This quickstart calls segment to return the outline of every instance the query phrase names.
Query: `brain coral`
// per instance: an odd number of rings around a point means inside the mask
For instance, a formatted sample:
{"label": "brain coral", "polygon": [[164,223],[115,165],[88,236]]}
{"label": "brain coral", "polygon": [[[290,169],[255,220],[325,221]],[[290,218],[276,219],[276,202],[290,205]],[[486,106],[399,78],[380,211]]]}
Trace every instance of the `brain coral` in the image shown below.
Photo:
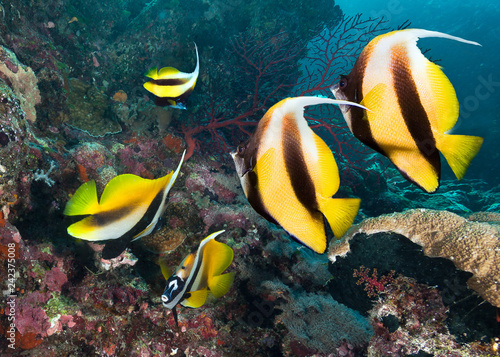
{"label": "brain coral", "polygon": [[[467,219],[447,211],[417,209],[403,212],[367,219],[350,229],[341,241],[330,243],[329,257],[331,261],[335,261],[336,256],[346,254],[348,250],[348,240],[358,233],[373,234],[383,232],[392,232],[400,234],[423,247],[424,254],[430,257],[440,257],[449,259],[460,269],[474,274],[468,281],[468,286],[493,305],[500,308],[500,223],[500,214],[474,214]],[[474,220],[484,221],[486,216],[488,222],[478,222]]]}

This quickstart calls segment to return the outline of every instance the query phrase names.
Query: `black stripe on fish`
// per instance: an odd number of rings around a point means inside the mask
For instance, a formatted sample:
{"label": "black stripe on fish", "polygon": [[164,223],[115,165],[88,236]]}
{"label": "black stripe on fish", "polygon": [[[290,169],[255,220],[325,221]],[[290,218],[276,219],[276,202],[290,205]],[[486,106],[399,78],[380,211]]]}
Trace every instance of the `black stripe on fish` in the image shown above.
{"label": "black stripe on fish", "polygon": [[155,105],[164,107],[165,106],[172,106],[182,104],[185,108],[187,101],[188,97],[189,97],[193,90],[193,87],[192,87],[188,89],[188,90],[177,97],[160,97],[156,96],[155,101]]}
{"label": "black stripe on fish", "polygon": [[[119,238],[106,241],[106,245],[103,251],[102,255],[103,259],[111,259],[116,257],[121,254],[133,239],[144,230],[145,230],[152,221],[158,210],[162,202],[163,198],[163,194],[164,190],[162,189],[155,197],[152,201],[147,210],[141,219],[127,232],[123,236]],[[96,218],[98,217],[94,216]]]}
{"label": "black stripe on fish", "polygon": [[185,105],[187,103],[187,99],[191,94],[193,90],[193,86],[189,88],[183,93],[179,96],[175,98],[176,103],[181,103]]}
{"label": "black stripe on fish", "polygon": [[178,303],[182,302],[184,299],[189,297],[188,295],[191,291],[193,285],[199,273],[200,268],[202,264],[203,258],[203,251],[205,248],[205,246],[203,246],[199,255],[198,254],[198,250],[196,251],[197,257],[195,257],[195,262],[197,258],[197,262],[196,266],[194,266],[192,271],[190,275],[186,278],[191,280],[186,281],[184,292]]}
{"label": "black stripe on fish", "polygon": [[284,155],[285,167],[290,178],[292,187],[297,198],[308,211],[313,215],[317,214],[319,207],[316,199],[316,195],[314,183],[309,173],[302,149],[300,134],[299,129],[296,124],[295,118],[291,117],[288,113],[283,119],[285,128],[282,140]]}
{"label": "black stripe on fish", "polygon": [[179,86],[184,84],[188,82],[189,80],[189,78],[172,78],[170,79],[161,79],[153,80],[152,83],[157,85],[160,86]]}
{"label": "black stripe on fish", "polygon": [[[359,57],[349,75],[340,79],[346,81],[345,88],[341,91],[346,95],[346,99],[360,104],[364,97],[364,93],[362,92],[363,80],[369,55],[363,52]],[[353,135],[366,145],[380,153],[386,155],[382,149],[378,144],[372,134],[369,122],[365,117],[366,114],[364,109],[350,105],[349,109],[351,117]]]}
{"label": "black stripe on fish", "polygon": [[407,63],[402,59],[408,56],[401,56],[399,52],[405,49],[396,49],[393,53],[392,59],[393,63],[392,70],[394,88],[400,109],[406,125],[420,152],[432,166],[440,179],[440,157],[432,131],[431,124],[419,97],[418,91]]}
{"label": "black stripe on fish", "polygon": [[271,216],[263,204],[261,195],[257,189],[258,181],[258,176],[253,170],[256,164],[257,158],[259,139],[261,138],[262,132],[258,127],[252,138],[247,143],[238,146],[236,154],[234,158],[235,165],[237,169],[238,174],[245,178],[243,181],[245,186],[244,189],[247,195],[247,199],[254,210],[268,221],[274,224],[278,224],[276,220]]}
{"label": "black stripe on fish", "polygon": [[271,216],[265,207],[263,203],[262,198],[259,191],[257,190],[258,178],[257,174],[253,171],[247,172],[247,181],[248,181],[246,189],[247,195],[247,199],[254,210],[264,218],[270,222],[274,224],[279,225],[277,221]]}
{"label": "black stripe on fish", "polygon": [[155,100],[155,105],[163,107],[167,106],[174,105],[176,104],[175,100],[169,97],[156,97]]}
{"label": "black stripe on fish", "polygon": [[132,206],[123,207],[108,211],[102,212],[93,216],[92,219],[92,225],[96,227],[102,227],[112,223],[121,219],[125,216],[129,215],[133,208]]}

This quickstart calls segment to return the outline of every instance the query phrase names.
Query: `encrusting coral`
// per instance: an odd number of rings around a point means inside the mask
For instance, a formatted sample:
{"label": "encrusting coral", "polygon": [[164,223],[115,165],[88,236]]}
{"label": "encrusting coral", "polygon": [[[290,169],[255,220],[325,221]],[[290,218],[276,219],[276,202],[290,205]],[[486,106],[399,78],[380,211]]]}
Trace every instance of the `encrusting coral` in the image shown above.
{"label": "encrusting coral", "polygon": [[38,81],[33,71],[30,67],[24,65],[19,62],[15,54],[3,46],[0,46],[0,78],[7,82],[19,100],[22,108],[26,115],[26,118],[31,122],[35,122],[36,118],[36,112],[35,105],[41,102],[40,93],[37,84]]}
{"label": "encrusting coral", "polygon": [[[447,211],[442,211],[418,209],[367,219],[351,228],[341,241],[330,243],[329,258],[333,263],[338,255],[343,256],[349,251],[349,240],[359,233],[364,233],[369,235],[382,232],[392,232],[400,234],[423,247],[424,254],[430,257],[441,257],[451,260],[457,268],[474,274],[467,282],[469,287],[474,290],[482,297],[496,307],[500,307],[500,225],[491,222],[500,222],[500,214],[487,214],[489,223],[474,221],[472,216],[467,219]],[[485,215],[475,215],[479,217],[485,217]]]}

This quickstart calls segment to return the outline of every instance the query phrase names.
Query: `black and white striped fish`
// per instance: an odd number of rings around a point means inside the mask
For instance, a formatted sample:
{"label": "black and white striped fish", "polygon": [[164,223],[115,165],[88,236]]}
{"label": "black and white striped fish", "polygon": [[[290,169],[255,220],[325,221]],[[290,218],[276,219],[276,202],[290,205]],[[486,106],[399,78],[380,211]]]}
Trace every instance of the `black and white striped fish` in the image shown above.
{"label": "black and white striped fish", "polygon": [[389,158],[405,178],[428,192],[434,192],[439,186],[441,171],[439,150],[443,155],[459,180],[463,177],[471,161],[477,154],[483,142],[483,138],[472,136],[447,134],[456,124],[459,112],[459,107],[454,88],[439,66],[428,60],[416,45],[418,38],[439,37],[476,45],[480,44],[439,32],[416,29],[407,29],[391,32],[374,38],[363,50],[349,75],[341,77],[340,82],[331,88],[336,98],[363,104],[369,111],[350,106],[340,106],[346,121],[352,133],[363,143]]}
{"label": "black and white striped fish", "polygon": [[297,97],[284,99],[270,108],[260,121],[253,135],[245,145],[240,145],[232,155],[245,194],[249,202],[258,213],[269,221],[280,225],[293,237],[317,253],[322,253],[326,250],[327,240],[324,218],[325,216],[336,237],[342,236],[352,223],[358,211],[360,200],[352,198],[331,198],[339,189],[340,180],[337,166],[333,154],[325,142],[311,130],[304,116],[304,107],[321,104],[358,104],[319,97]]}
{"label": "black and white striped fish", "polygon": [[144,88],[156,96],[155,104],[159,106],[170,106],[174,108],[186,109],[186,105],[187,99],[194,89],[199,73],[199,58],[196,43],[195,46],[197,62],[195,69],[192,73],[187,73],[181,72],[177,69],[172,67],[165,67],[159,70],[155,67],[150,70],[144,75],[154,80],[144,83]]}

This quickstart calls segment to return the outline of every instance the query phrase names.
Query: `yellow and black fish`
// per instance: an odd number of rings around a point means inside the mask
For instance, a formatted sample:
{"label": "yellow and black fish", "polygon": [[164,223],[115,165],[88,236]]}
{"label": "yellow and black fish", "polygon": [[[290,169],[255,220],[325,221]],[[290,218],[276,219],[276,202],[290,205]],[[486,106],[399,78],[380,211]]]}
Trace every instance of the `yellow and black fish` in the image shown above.
{"label": "yellow and black fish", "polygon": [[331,151],[324,141],[312,131],[303,115],[305,106],[321,104],[351,104],[350,102],[316,97],[298,97],[284,99],[272,107],[259,122],[255,132],[245,145],[240,145],[232,155],[244,192],[250,204],[264,218],[283,227],[289,234],[300,242],[318,253],[322,253],[326,250],[327,240],[324,220],[325,216],[335,236],[341,237],[352,223],[358,211],[360,200],[349,198],[332,198],[339,188],[340,179],[336,163]]}
{"label": "yellow and black fish", "polygon": [[154,80],[144,83],[144,88],[156,96],[155,104],[159,106],[170,106],[174,108],[186,109],[186,103],[187,99],[195,87],[199,72],[199,58],[196,43],[195,46],[197,62],[195,70],[191,73],[187,73],[181,72],[175,68],[171,67],[163,67],[159,72],[155,66],[144,75]]}
{"label": "yellow and black fish", "polygon": [[103,259],[109,259],[118,256],[126,247],[132,241],[150,234],[154,229],[166,208],[166,198],[179,173],[185,151],[175,172],[171,172],[165,176],[154,180],[146,179],[130,174],[125,174],[114,177],[106,186],[98,203],[96,186],[95,181],[91,180],[80,186],[65,207],[64,214],[69,216],[84,215],[90,216],[69,226],[67,230],[71,236],[85,240],[94,241],[108,241],[103,251]]}
{"label": "yellow and black fish", "polygon": [[459,180],[463,177],[471,161],[477,154],[483,142],[483,138],[472,136],[447,134],[454,126],[458,119],[459,107],[454,88],[440,68],[425,57],[416,45],[418,39],[428,37],[440,37],[476,45],[477,43],[442,33],[418,29],[407,29],[381,35],[373,39],[363,50],[349,75],[341,77],[339,83],[331,88],[336,98],[363,104],[369,111],[349,106],[341,106],[344,117],[352,133],[362,142],[390,159],[404,177],[428,192],[434,192],[439,186],[441,168],[439,150],[443,155]]}
{"label": "yellow and black fish", "polygon": [[197,308],[203,305],[206,301],[209,293],[216,297],[220,297],[226,294],[232,285],[234,280],[234,272],[222,274],[232,262],[234,254],[232,248],[223,243],[215,241],[215,238],[225,230],[214,233],[205,238],[200,244],[197,250],[189,254],[182,262],[177,269],[174,275],[169,277],[164,265],[160,264],[162,269],[162,273],[167,280],[165,290],[161,297],[163,305],[173,311],[174,317],[177,325],[176,305],[180,304],[186,307]]}

